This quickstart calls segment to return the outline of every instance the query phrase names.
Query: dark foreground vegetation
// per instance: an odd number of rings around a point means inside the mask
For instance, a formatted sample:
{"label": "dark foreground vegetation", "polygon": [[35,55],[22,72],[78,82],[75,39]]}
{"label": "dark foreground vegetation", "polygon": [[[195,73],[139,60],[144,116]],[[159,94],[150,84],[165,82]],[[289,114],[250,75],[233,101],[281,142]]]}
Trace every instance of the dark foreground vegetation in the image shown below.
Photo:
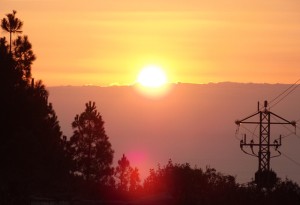
{"label": "dark foreground vegetation", "polygon": [[27,36],[13,35],[22,33],[23,22],[16,17],[16,12],[14,11],[2,19],[1,26],[9,35],[9,41],[4,37],[0,38],[0,70],[2,78],[0,82],[0,91],[2,96],[0,102],[1,113],[0,118],[1,139],[0,148],[0,204],[157,204],[199,204],[203,205],[226,204],[300,204],[300,187],[294,181],[277,179],[275,184],[267,189],[259,187],[253,182],[246,184],[238,184],[233,176],[224,175],[209,167],[204,169],[192,167],[188,164],[175,164],[170,160],[166,165],[151,169],[147,178],[141,183],[138,168],[132,167],[124,154],[116,167],[112,166],[114,151],[104,128],[104,122],[94,102],[87,102],[83,111],[75,117],[72,125],[74,132],[72,136],[67,137],[62,134],[56,114],[48,100],[48,93],[42,81],[34,81],[30,67],[35,59],[31,44]]}

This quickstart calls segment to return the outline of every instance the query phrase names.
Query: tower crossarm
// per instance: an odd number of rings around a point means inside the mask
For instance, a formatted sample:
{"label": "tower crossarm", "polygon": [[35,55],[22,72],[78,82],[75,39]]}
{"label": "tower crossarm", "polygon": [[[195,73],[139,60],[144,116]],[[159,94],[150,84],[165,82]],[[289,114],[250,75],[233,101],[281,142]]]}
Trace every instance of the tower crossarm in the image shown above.
{"label": "tower crossarm", "polygon": [[296,125],[296,121],[290,121],[272,112],[270,112],[270,114],[276,117],[281,120],[283,121],[281,122],[271,122],[271,124],[289,124],[295,127]]}
{"label": "tower crossarm", "polygon": [[296,125],[296,121],[290,121],[272,112],[268,111],[271,116],[274,116],[282,121],[278,122],[274,122],[255,121],[246,121],[253,117],[262,113],[262,114],[266,112],[260,111],[256,113],[245,118],[241,120],[237,120],[236,119],[235,124],[239,125],[242,124],[260,124],[264,125],[269,124],[278,125],[282,124],[282,125],[286,124],[287,125],[291,125],[295,127]]}
{"label": "tower crossarm", "polygon": [[[237,120],[234,122],[238,125],[242,124],[243,123],[250,123],[245,120],[247,120],[259,114],[261,112],[257,112],[257,113],[251,115],[241,120]],[[251,122],[250,122],[251,124],[253,123]],[[255,123],[257,122],[252,122]]]}

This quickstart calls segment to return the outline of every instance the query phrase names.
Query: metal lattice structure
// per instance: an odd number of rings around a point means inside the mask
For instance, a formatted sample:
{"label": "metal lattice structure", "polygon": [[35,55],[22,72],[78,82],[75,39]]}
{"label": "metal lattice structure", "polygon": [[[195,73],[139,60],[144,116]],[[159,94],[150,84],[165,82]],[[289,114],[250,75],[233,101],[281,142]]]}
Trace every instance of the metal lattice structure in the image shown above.
{"label": "metal lattice structure", "polygon": [[[256,113],[249,116],[241,120],[237,120],[236,123],[237,125],[246,124],[254,124],[259,125],[259,143],[255,143],[254,140],[247,142],[246,135],[244,135],[244,139],[240,141],[240,147],[243,152],[250,155],[258,158],[258,170],[255,176],[255,180],[258,184],[266,175],[271,172],[270,167],[270,158],[281,156],[281,152],[277,149],[281,146],[281,134],[278,140],[274,140],[271,144],[271,125],[285,125],[283,124],[289,125],[296,126],[296,121],[289,121],[268,110],[268,104],[265,100],[264,107],[261,111],[258,104],[258,110]],[[274,148],[277,153],[272,156],[271,153],[271,148]],[[251,152],[249,152],[244,149],[246,147],[250,147]],[[259,116],[259,121],[252,120],[253,118]],[[258,151],[256,154],[253,148],[258,147]],[[264,181],[260,186],[265,186]],[[271,119],[276,119],[276,121],[272,121]],[[274,177],[276,178],[276,173]],[[267,180],[262,180],[265,181]]]}

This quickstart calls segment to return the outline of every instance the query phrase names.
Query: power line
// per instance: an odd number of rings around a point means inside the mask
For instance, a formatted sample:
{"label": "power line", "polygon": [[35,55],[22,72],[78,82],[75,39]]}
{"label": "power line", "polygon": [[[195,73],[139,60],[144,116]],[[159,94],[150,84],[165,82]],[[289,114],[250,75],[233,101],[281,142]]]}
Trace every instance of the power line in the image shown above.
{"label": "power line", "polygon": [[[300,139],[300,136],[296,134],[296,129],[300,129],[299,127],[295,126],[295,130],[294,131],[287,127],[286,125],[282,124],[281,124],[284,128],[290,132],[289,134],[285,135],[284,134],[281,138],[283,139],[292,135],[293,135]],[[271,118],[277,122],[279,122],[276,118],[272,117]],[[277,139],[279,139],[278,137]]]}
{"label": "power line", "polygon": [[236,140],[240,141],[241,139],[238,138],[239,131],[239,127],[241,126],[237,126],[235,133],[235,136]]}
{"label": "power line", "polygon": [[[292,135],[294,135],[292,134],[296,135],[296,128],[295,131],[293,131],[285,125],[283,124],[281,124],[284,128],[290,132],[289,134],[285,135],[282,136],[282,139]],[[275,122],[279,122],[277,118],[274,118],[272,115],[271,117]],[[278,137],[277,139],[279,139]]]}
{"label": "power line", "polygon": [[291,90],[290,89],[290,93],[289,91],[285,96],[282,97],[284,98],[282,98],[274,104],[271,106],[269,107],[272,108],[273,107],[283,100],[291,93],[297,88],[300,84],[296,84],[298,85],[296,86]]}
{"label": "power line", "polygon": [[[297,84],[300,79],[298,79],[295,83],[279,95],[274,99],[272,101],[274,102],[276,98],[277,100],[279,97],[280,96],[284,95],[283,96],[284,97],[280,98],[277,102],[275,102],[276,103],[272,105],[268,108],[271,108],[275,106],[283,100],[297,88],[300,84],[295,85]],[[291,90],[288,92],[286,91]],[[286,93],[285,95],[282,94]]]}
{"label": "power line", "polygon": [[295,135],[295,133],[291,132],[289,134],[285,135],[282,136],[282,139],[286,138],[292,135]]}
{"label": "power line", "polygon": [[[296,134],[295,134],[297,138],[299,138],[300,140],[300,136]],[[298,127],[295,128],[300,130],[300,128]]]}
{"label": "power line", "polygon": [[[290,86],[276,97],[272,100],[269,102],[269,106],[271,104],[280,97],[293,87],[300,81],[300,77],[295,83]],[[275,105],[272,106],[274,106],[279,103],[278,101]],[[290,93],[289,91],[288,95]],[[286,97],[285,95],[284,99]],[[297,87],[299,84],[296,86]],[[281,100],[282,100],[281,98],[280,102]]]}
{"label": "power line", "polygon": [[252,139],[254,135],[255,137],[259,138],[260,137],[256,134],[255,133],[256,128],[257,130],[258,124],[255,128],[254,131],[252,131],[246,127],[241,124],[240,126],[243,128],[251,134],[252,134]]}
{"label": "power line", "polygon": [[281,153],[282,155],[295,164],[300,167],[300,163],[297,161],[293,159],[287,155],[282,152]]}
{"label": "power line", "polygon": [[[297,88],[300,84],[296,84],[300,81],[300,77],[298,80],[291,85],[285,90],[273,99],[270,101],[269,105],[269,109],[275,106],[283,100]],[[243,126],[242,127],[250,133],[252,134],[252,138],[254,136],[258,138],[259,138],[258,135],[255,134],[257,127],[255,127],[254,131],[252,131]],[[283,125],[286,129],[290,131],[291,133],[283,137],[284,138],[289,136],[293,134],[298,138],[300,138],[296,133],[296,131],[292,131],[284,125]],[[258,111],[261,111],[264,106],[259,106],[258,109]],[[300,121],[300,117],[299,119],[295,121],[298,122]],[[276,103],[272,105],[270,105],[274,102]],[[283,96],[280,100],[279,98],[282,96]],[[255,115],[255,113],[254,113],[250,115]],[[279,99],[277,102],[275,102],[276,100]],[[299,129],[297,126],[296,129]],[[236,133],[236,137],[237,139],[237,135]],[[289,93],[286,93],[287,92]]]}

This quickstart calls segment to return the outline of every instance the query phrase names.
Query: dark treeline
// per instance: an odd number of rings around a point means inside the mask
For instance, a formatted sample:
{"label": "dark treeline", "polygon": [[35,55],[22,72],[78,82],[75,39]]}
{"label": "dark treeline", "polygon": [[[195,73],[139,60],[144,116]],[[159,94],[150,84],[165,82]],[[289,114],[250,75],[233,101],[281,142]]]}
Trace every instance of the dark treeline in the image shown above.
{"label": "dark treeline", "polygon": [[48,93],[42,81],[36,81],[35,83],[31,73],[31,66],[35,58],[32,50],[32,46],[27,36],[18,36],[13,39],[15,33],[21,33],[23,23],[16,17],[16,11],[7,15],[1,22],[1,27],[10,34],[9,45],[4,37],[0,39],[0,70],[2,78],[0,82],[0,88],[1,98],[0,103],[1,115],[0,113],[1,122],[0,165],[0,196],[1,200],[0,204],[7,204],[11,203],[20,204],[20,200],[25,202],[32,193],[40,194],[49,193],[53,193],[57,190],[64,190],[65,183],[57,183],[67,181],[69,174],[69,160],[65,148],[66,139],[62,134],[55,112],[52,107],[51,103],[48,103]]}
{"label": "dark treeline", "polygon": [[201,169],[196,167],[192,168],[189,164],[174,164],[171,160],[164,166],[159,166],[155,169],[151,169],[148,176],[142,184],[138,168],[131,166],[129,161],[124,154],[117,162],[116,168],[112,166],[114,151],[104,128],[104,122],[94,102],[87,102],[83,111],[75,116],[72,126],[74,131],[72,136],[67,137],[62,134],[54,109],[48,101],[48,92],[41,80],[34,81],[31,70],[31,66],[35,58],[29,38],[21,35],[23,22],[15,16],[17,12],[13,11],[2,19],[1,28],[9,33],[9,41],[4,37],[0,38],[0,70],[2,78],[0,83],[1,98],[0,102],[1,116],[0,127],[1,131],[0,140],[0,204],[28,204],[37,199],[63,200],[70,204],[79,204],[83,200],[93,200],[102,204],[109,204],[117,200],[124,202],[139,204],[231,204],[300,204],[300,187],[294,181],[277,179],[275,184],[267,189],[259,188],[253,181],[246,184],[238,184],[233,176],[221,174],[212,168]]}

